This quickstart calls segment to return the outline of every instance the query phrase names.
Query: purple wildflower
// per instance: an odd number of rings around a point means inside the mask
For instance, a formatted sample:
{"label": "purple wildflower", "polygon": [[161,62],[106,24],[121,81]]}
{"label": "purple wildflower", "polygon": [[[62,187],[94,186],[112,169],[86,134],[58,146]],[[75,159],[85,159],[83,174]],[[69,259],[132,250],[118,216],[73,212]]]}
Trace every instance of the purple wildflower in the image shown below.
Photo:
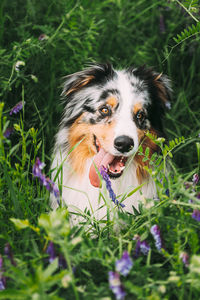
{"label": "purple wildflower", "polygon": [[149,245],[145,240],[141,242],[140,238],[137,234],[133,239],[133,240],[137,240],[136,247],[134,253],[134,257],[137,258],[140,254],[141,253],[145,255],[148,255],[149,249],[150,251],[150,247]]}
{"label": "purple wildflower", "polygon": [[189,265],[189,255],[185,252],[182,252],[180,255],[180,259],[181,257],[183,263],[187,268]]}
{"label": "purple wildflower", "polygon": [[56,254],[53,242],[51,241],[50,240],[48,247],[47,246],[46,252],[49,256],[49,263],[51,263],[55,260],[56,256]]}
{"label": "purple wildflower", "polygon": [[45,186],[48,191],[53,192],[55,197],[57,198],[58,203],[59,205],[59,201],[60,195],[59,190],[55,183],[49,178],[45,176],[46,175],[42,173],[42,169],[44,168],[45,164],[40,161],[38,157],[37,157],[34,165],[32,170],[33,174],[34,177],[38,177],[42,185]]}
{"label": "purple wildflower", "polygon": [[5,289],[6,287],[6,279],[4,275],[3,277],[3,259],[1,255],[0,256],[0,291]]}
{"label": "purple wildflower", "polygon": [[133,265],[133,262],[129,255],[127,251],[124,251],[121,259],[117,260],[115,264],[116,268],[117,271],[124,276],[127,276],[129,273]]}
{"label": "purple wildflower", "polygon": [[37,156],[35,163],[33,167],[33,175],[36,177],[41,177],[42,172],[40,171],[44,168],[45,164],[41,162],[40,161],[38,157]]}
{"label": "purple wildflower", "polygon": [[14,131],[14,129],[12,128],[7,128],[4,133],[3,135],[5,138],[9,138],[10,136]]}
{"label": "purple wildflower", "polygon": [[133,239],[133,240],[137,240],[136,246],[134,252],[134,258],[135,258],[139,257],[140,253],[140,245],[141,243],[139,235],[135,235]]}
{"label": "purple wildflower", "polygon": [[160,253],[161,249],[161,248],[163,248],[163,246],[161,236],[160,230],[158,225],[153,225],[150,230],[151,234],[152,234],[155,241],[156,248],[157,248]]}
{"label": "purple wildflower", "polygon": [[193,182],[185,182],[184,185],[186,189],[187,189],[191,188],[193,184],[191,183]]}
{"label": "purple wildflower", "polygon": [[126,294],[120,280],[120,275],[118,273],[110,271],[109,274],[109,286],[113,293],[114,293],[117,300],[123,300]]}
{"label": "purple wildflower", "polygon": [[165,33],[166,29],[165,28],[165,24],[164,17],[161,13],[160,17],[159,22],[160,33]]}
{"label": "purple wildflower", "polygon": [[100,170],[100,173],[106,183],[106,187],[109,193],[109,195],[111,199],[116,205],[120,205],[122,208],[126,206],[125,205],[121,203],[119,203],[119,202],[116,198],[116,196],[112,188],[110,179],[108,174],[107,173],[107,169],[103,166],[101,166],[99,172]]}
{"label": "purple wildflower", "polygon": [[196,172],[193,176],[193,179],[192,180],[194,185],[197,185],[199,181],[199,176]]}
{"label": "purple wildflower", "polygon": [[22,111],[23,105],[25,105],[25,101],[23,102],[22,101],[18,102],[12,109],[11,108],[10,115],[15,114],[17,114],[21,109]]}
{"label": "purple wildflower", "polygon": [[[59,267],[63,269],[66,269],[67,267],[67,263],[63,255],[61,254],[60,253],[58,259],[59,257]],[[75,266],[73,269],[73,272],[75,272]]]}
{"label": "purple wildflower", "polygon": [[146,241],[142,241],[140,244],[140,248],[141,252],[145,255],[148,255],[149,249],[150,251],[150,246],[149,245]]}
{"label": "purple wildflower", "polygon": [[170,193],[168,187],[165,192],[165,193],[167,196],[168,198],[170,195]]}
{"label": "purple wildflower", "polygon": [[192,214],[192,218],[197,221],[200,222],[200,210],[196,209],[194,209]]}
{"label": "purple wildflower", "polygon": [[4,252],[5,254],[8,258],[13,266],[16,266],[16,261],[15,263],[14,257],[12,252],[11,247],[9,243],[6,243],[5,247],[4,248]]}

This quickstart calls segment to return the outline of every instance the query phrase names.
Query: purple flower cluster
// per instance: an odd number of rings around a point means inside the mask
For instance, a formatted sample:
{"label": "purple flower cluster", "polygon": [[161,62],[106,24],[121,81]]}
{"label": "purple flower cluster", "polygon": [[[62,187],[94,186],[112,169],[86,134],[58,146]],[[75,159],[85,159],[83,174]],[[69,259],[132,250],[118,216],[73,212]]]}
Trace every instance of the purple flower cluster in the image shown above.
{"label": "purple flower cluster", "polygon": [[106,183],[106,187],[109,193],[109,195],[111,199],[116,205],[120,205],[122,208],[126,206],[125,205],[121,203],[119,203],[119,202],[116,198],[116,196],[112,188],[110,179],[108,174],[107,173],[107,169],[103,166],[101,166],[99,170],[102,177]]}
{"label": "purple flower cluster", "polygon": [[4,248],[4,252],[5,254],[8,258],[13,266],[16,266],[16,262],[15,262],[11,247],[9,243],[6,243],[5,247]]}
{"label": "purple flower cluster", "polygon": [[[192,182],[186,182],[185,184],[185,188],[187,189],[192,188],[192,192],[194,192],[195,194],[196,190],[196,187],[199,182],[199,175],[196,173],[193,175]],[[200,222],[200,210],[196,209],[194,209],[192,214],[192,218],[197,221]],[[198,193],[200,192],[196,193],[196,198],[199,200],[200,200],[200,193]],[[189,203],[194,203],[195,201],[191,199],[190,198]]]}
{"label": "purple flower cluster", "polygon": [[7,128],[4,133],[3,135],[5,138],[9,138],[12,133],[14,132],[14,128]]}
{"label": "purple flower cluster", "polygon": [[136,247],[134,253],[134,257],[137,258],[140,254],[141,253],[145,255],[148,255],[149,249],[150,251],[150,247],[149,245],[145,240],[141,242],[140,238],[137,234],[133,239],[133,240],[137,240]]}
{"label": "purple flower cluster", "polygon": [[66,269],[67,268],[67,264],[65,259],[62,254],[57,254],[55,248],[55,247],[52,241],[50,241],[46,250],[46,253],[49,255],[48,260],[48,262],[51,264],[58,256],[59,267],[63,269]]}
{"label": "purple flower cluster", "polygon": [[25,101],[23,102],[21,101],[18,103],[11,109],[10,114],[10,115],[15,114],[17,114],[21,109],[22,111],[23,105],[25,105]]}
{"label": "purple flower cluster", "polygon": [[156,248],[157,248],[160,253],[161,249],[162,247],[163,249],[163,244],[162,242],[160,230],[159,226],[155,224],[155,225],[152,226],[150,230],[151,233],[155,241]]}
{"label": "purple flower cluster", "polygon": [[55,183],[49,178],[45,176],[46,175],[42,173],[42,169],[44,168],[44,163],[41,162],[38,157],[37,157],[34,165],[32,170],[33,174],[34,177],[38,177],[42,185],[46,187],[47,190],[54,193],[54,195],[57,199],[59,205],[59,201],[60,195],[59,190]]}
{"label": "purple flower cluster", "polygon": [[3,266],[3,259],[1,255],[0,256],[0,291],[4,290],[6,287],[6,279],[4,275],[2,274],[4,273]]}
{"label": "purple flower cluster", "polygon": [[46,250],[46,252],[49,256],[49,263],[51,263],[55,260],[56,256],[56,254],[53,242],[51,241],[50,241]]}
{"label": "purple flower cluster", "polygon": [[[4,275],[4,271],[5,271],[3,267],[3,259],[1,255],[0,256],[0,291],[5,289],[6,287],[6,277]],[[15,262],[11,247],[9,243],[6,243],[5,247],[4,248],[4,253],[7,257],[10,262],[13,266],[16,266],[16,262]]]}
{"label": "purple flower cluster", "polygon": [[197,221],[200,222],[200,210],[196,209],[194,209],[192,214],[192,218]]}
{"label": "purple flower cluster", "polygon": [[109,286],[113,293],[114,293],[117,300],[123,300],[126,294],[124,290],[123,286],[120,280],[120,276],[119,273],[110,271],[109,274]]}
{"label": "purple flower cluster", "polygon": [[110,271],[109,274],[109,284],[110,288],[115,295],[116,299],[121,300],[123,300],[126,294],[123,286],[120,280],[120,274],[124,276],[127,276],[129,273],[133,265],[133,262],[127,251],[124,251],[122,256],[121,259],[117,260],[115,264],[116,270],[117,272]]}
{"label": "purple flower cluster", "polygon": [[181,257],[183,263],[187,268],[189,265],[189,255],[185,252],[182,252],[180,255],[180,259]]}
{"label": "purple flower cluster", "polygon": [[115,264],[116,269],[121,275],[126,276],[128,275],[133,265],[133,262],[129,255],[127,251],[124,251],[122,256],[121,259],[117,260]]}
{"label": "purple flower cluster", "polygon": [[192,181],[194,185],[197,185],[199,181],[199,176],[196,172],[193,176]]}

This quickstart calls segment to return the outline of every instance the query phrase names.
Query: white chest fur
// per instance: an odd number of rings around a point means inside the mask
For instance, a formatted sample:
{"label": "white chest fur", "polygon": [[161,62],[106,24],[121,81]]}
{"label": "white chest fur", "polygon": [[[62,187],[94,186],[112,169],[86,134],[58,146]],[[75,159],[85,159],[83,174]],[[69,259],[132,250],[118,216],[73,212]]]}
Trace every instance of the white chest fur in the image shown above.
{"label": "white chest fur", "polygon": [[[106,219],[107,209],[109,209],[113,212],[119,209],[110,199],[108,191],[106,190],[104,181],[102,181],[102,188],[96,188],[91,185],[89,178],[89,169],[93,160],[88,160],[84,173],[81,177],[76,174],[72,174],[69,168],[69,162],[65,162],[63,167],[62,200],[72,214],[71,217],[72,225],[77,223],[81,220],[73,213],[79,213],[84,214],[85,209],[89,210],[91,215],[95,217],[98,220]],[[124,174],[119,178],[111,181],[113,190],[116,195],[118,200],[124,199],[123,203],[125,206],[122,210],[133,214],[133,205],[137,210],[139,202],[140,201],[145,198],[151,198],[156,197],[156,191],[155,184],[150,177],[146,182],[143,182],[141,188],[128,197],[126,196],[140,185],[137,179],[136,172],[136,167],[133,162],[124,170]],[[53,196],[51,199],[51,204],[52,208],[56,208],[58,205],[56,200]]]}

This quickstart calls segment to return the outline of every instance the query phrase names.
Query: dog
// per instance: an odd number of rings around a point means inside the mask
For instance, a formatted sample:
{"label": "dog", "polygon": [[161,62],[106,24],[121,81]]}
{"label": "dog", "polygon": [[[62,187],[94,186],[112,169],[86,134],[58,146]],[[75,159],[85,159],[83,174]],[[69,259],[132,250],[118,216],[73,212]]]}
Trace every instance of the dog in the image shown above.
{"label": "dog", "polygon": [[[56,138],[53,154],[53,162],[51,168],[53,178],[59,186],[62,194],[62,202],[68,207],[73,225],[80,222],[80,215],[90,211],[90,215],[98,220],[106,219],[108,206],[112,210],[119,209],[112,201],[108,201],[109,196],[102,197],[102,181],[98,171],[103,165],[111,182],[113,191],[119,200],[123,199],[124,208],[120,209],[133,214],[133,207],[138,208],[139,201],[145,198],[155,198],[157,194],[155,183],[144,167],[149,163],[144,161],[143,157],[138,154],[138,148],[142,143],[143,151],[149,146],[149,156],[159,151],[158,146],[146,135],[147,131],[158,137],[164,137],[163,124],[163,115],[171,100],[171,83],[168,77],[144,66],[136,68],[132,67],[116,71],[111,64],[93,64],[82,71],[66,76],[62,94],[65,104],[64,112]],[[51,206],[54,210],[58,206],[57,200],[52,195]],[[130,192],[136,189],[135,193]]]}

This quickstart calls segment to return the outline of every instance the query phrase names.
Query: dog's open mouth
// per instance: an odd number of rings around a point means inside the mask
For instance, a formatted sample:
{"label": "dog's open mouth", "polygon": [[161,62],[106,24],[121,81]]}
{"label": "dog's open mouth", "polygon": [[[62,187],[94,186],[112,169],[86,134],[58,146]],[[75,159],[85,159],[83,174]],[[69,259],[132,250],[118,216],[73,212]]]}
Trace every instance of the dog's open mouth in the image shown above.
{"label": "dog's open mouth", "polygon": [[115,156],[104,150],[101,146],[95,135],[94,138],[94,143],[96,147],[97,153],[94,157],[93,163],[92,163],[90,168],[89,177],[90,181],[93,186],[98,187],[100,186],[100,181],[99,176],[96,170],[96,167],[98,170],[102,166],[104,166],[107,170],[108,175],[112,178],[117,178],[121,176],[125,167],[125,164],[128,158],[123,156]]}

